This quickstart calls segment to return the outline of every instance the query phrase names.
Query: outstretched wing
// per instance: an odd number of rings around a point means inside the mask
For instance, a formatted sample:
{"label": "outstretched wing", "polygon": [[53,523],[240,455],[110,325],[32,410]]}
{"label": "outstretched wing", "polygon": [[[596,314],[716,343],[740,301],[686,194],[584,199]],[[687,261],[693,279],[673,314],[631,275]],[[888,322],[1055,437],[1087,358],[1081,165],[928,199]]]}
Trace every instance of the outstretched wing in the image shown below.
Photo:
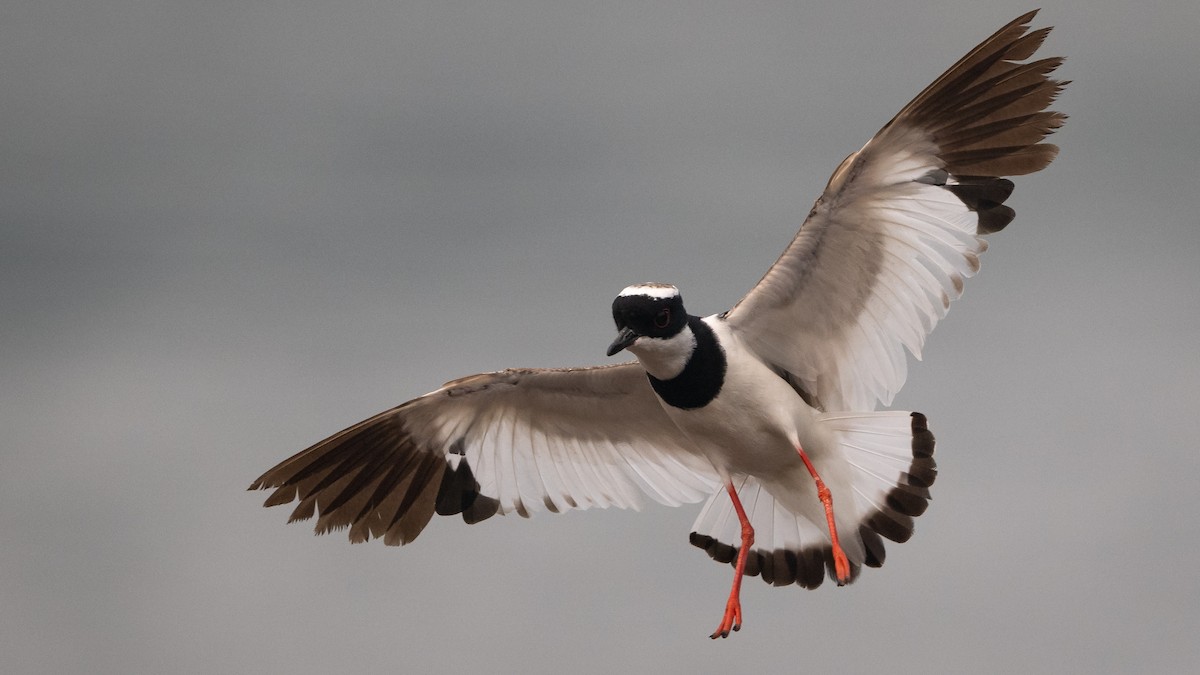
{"label": "outstretched wing", "polygon": [[975,48],[916,97],[871,140],[839,166],[791,244],[751,292],[726,314],[729,324],[758,355],[790,375],[827,410],[872,410],[877,399],[887,406],[906,378],[905,347],[919,359],[926,336],[962,292],[964,279],[976,273],[986,242],[978,236],[1000,230],[1013,218],[1014,212],[1003,204],[1014,186],[1002,177],[1032,173],[1050,164],[1059,149],[1041,141],[1065,120],[1064,114],[1046,110],[1066,83],[1049,79],[1063,59],[1047,58],[1027,63],[1051,29],[1027,32],[1033,11],[1010,23]]}
{"label": "outstretched wing", "polygon": [[527,517],[531,510],[601,507],[638,507],[641,492],[668,506],[701,501],[720,484],[711,464],[688,450],[654,396],[643,369],[634,362],[612,366],[576,369],[516,369],[465,377],[359,423],[278,464],[254,482],[250,489],[277,488],[264,505],[271,506],[299,500],[289,522],[317,516],[317,534],[348,526],[352,543],[381,537],[387,545],[401,545],[415,539],[434,514],[460,514],[468,524],[511,511]]}

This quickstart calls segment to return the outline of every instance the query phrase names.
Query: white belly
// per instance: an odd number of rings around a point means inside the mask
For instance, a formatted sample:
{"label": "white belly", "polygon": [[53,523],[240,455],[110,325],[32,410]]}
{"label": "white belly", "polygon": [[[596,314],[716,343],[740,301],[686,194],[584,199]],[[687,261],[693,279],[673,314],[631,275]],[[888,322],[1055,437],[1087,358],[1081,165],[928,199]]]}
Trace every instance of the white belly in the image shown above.
{"label": "white belly", "polygon": [[[702,408],[684,409],[659,401],[669,417],[689,440],[692,448],[710,462],[725,480],[735,482],[742,475],[753,476],[780,505],[823,529],[825,514],[813,479],[796,450],[802,448],[834,496],[839,522],[845,528],[853,528],[862,516],[853,497],[851,467],[845,460],[837,433],[819,420],[817,411],[808,405],[790,385],[744,347],[719,319],[709,317],[704,319],[718,337],[727,357],[725,379],[715,398]],[[862,560],[861,542],[852,538],[848,552],[855,560]]]}
{"label": "white belly", "polygon": [[702,455],[706,456],[724,475],[749,474],[764,478],[775,476],[782,478],[803,467],[796,449],[801,446],[816,461],[834,442],[813,419],[814,412],[788,384],[742,346],[739,340],[721,322],[710,317],[705,320],[717,334],[725,350],[727,362],[725,380],[718,395],[711,403],[699,409],[685,410],[662,403],[666,412]]}

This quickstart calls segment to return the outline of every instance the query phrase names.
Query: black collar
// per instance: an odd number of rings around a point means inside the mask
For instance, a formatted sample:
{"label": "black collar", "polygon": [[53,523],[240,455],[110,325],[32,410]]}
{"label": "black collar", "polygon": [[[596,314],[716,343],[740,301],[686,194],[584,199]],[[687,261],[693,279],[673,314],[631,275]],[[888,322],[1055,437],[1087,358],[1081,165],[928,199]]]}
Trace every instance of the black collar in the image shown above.
{"label": "black collar", "polygon": [[688,325],[695,337],[696,344],[683,370],[676,376],[668,380],[660,380],[647,373],[651,385],[660,398],[671,406],[682,409],[694,409],[706,406],[718,395],[722,387],[726,370],[726,360],[724,352],[711,328],[698,317],[688,316]]}

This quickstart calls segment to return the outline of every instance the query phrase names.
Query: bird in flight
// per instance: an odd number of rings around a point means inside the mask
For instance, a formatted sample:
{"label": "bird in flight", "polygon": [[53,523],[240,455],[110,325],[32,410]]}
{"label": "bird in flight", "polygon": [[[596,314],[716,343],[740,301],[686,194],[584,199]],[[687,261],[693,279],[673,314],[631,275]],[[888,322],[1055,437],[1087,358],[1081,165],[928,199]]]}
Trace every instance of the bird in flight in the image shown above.
{"label": "bird in flight", "polygon": [[926,508],[936,473],[933,438],[923,414],[885,410],[906,378],[906,349],[919,359],[924,340],[976,272],[989,235],[1005,227],[1015,215],[1004,203],[1014,186],[1006,177],[1041,171],[1059,151],[1044,141],[1066,118],[1047,109],[1067,83],[1050,78],[1063,58],[1031,59],[1051,29],[1028,30],[1036,10],[1017,18],[978,45],[913,99],[867,143],[839,165],[789,246],[750,292],[727,312],[705,317],[689,315],[675,285],[638,283],[623,289],[611,305],[617,331],[607,356],[628,350],[637,360],[613,365],[560,369],[513,369],[464,377],[345,429],[276,465],[252,483],[251,489],[274,489],[265,506],[298,502],[288,522],[316,517],[317,534],[347,527],[351,543],[380,538],[389,546],[412,542],[436,514],[476,523],[492,516],[595,507],[637,507],[643,495],[670,506],[706,500],[689,536],[691,543],[736,571],[715,639],[741,628],[740,584],[744,575],[759,576],[770,584],[816,588],[828,574],[839,586],[885,561],[884,539],[903,543]]}

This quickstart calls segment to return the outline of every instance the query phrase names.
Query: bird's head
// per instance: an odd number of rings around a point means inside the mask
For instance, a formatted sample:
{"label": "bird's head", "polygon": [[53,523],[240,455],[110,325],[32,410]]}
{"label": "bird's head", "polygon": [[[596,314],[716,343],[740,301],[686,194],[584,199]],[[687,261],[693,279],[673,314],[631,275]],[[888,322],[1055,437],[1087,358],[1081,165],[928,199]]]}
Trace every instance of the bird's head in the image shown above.
{"label": "bird's head", "polygon": [[611,356],[627,348],[642,360],[657,354],[689,356],[695,341],[688,326],[688,316],[677,288],[672,285],[657,283],[644,283],[626,287],[615,299],[612,306],[613,316],[619,336],[608,347],[607,354]]}

